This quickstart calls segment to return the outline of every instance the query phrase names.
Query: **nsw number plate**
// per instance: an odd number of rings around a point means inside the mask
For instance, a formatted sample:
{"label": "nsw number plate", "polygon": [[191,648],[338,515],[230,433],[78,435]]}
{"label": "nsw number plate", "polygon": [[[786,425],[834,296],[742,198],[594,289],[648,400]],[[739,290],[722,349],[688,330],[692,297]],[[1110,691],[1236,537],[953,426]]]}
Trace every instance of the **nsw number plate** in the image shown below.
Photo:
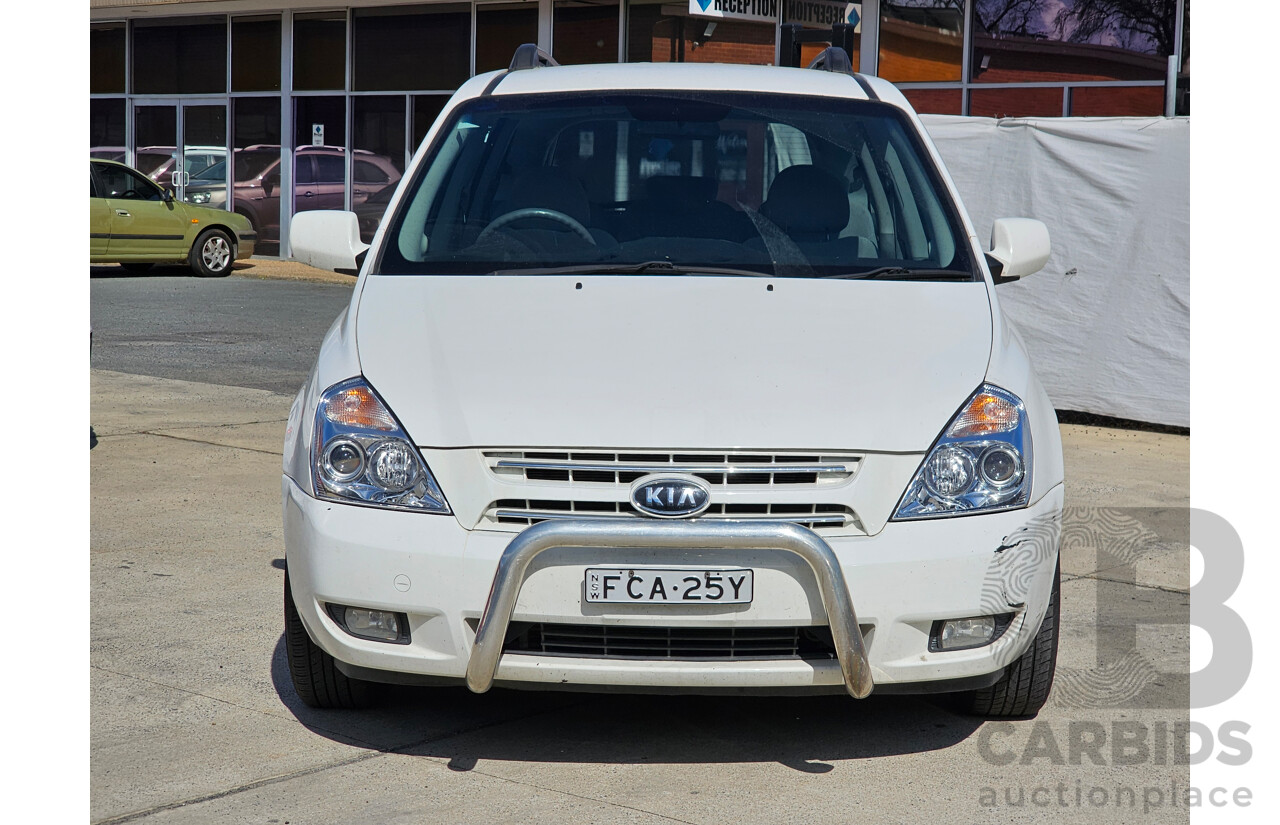
{"label": "nsw number plate", "polygon": [[691,604],[696,603],[733,604],[751,603],[753,594],[753,571],[749,569],[708,570],[704,569],[606,568],[587,568],[585,575],[585,590],[587,603]]}

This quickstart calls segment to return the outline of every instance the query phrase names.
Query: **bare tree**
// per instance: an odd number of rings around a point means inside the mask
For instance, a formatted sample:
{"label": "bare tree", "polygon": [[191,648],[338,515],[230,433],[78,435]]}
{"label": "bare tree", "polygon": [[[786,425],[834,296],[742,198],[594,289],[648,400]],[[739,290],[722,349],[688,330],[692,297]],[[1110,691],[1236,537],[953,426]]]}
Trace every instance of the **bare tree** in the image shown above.
{"label": "bare tree", "polygon": [[984,31],[991,34],[1008,34],[1024,36],[1044,35],[1048,33],[1044,20],[1046,0],[976,0],[974,8],[978,26]]}
{"label": "bare tree", "polygon": [[1112,43],[1135,51],[1152,52],[1166,55],[1174,53],[1176,9],[1177,0],[1068,0],[1055,16],[1055,28],[1057,37],[1073,42],[1093,42]]}

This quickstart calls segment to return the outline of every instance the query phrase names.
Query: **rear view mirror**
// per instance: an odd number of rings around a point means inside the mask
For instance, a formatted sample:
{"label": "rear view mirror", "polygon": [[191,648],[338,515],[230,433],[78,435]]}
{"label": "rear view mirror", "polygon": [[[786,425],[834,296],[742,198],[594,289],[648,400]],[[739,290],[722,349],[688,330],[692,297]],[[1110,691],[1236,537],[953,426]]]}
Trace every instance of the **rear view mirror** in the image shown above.
{"label": "rear view mirror", "polygon": [[293,258],[308,265],[345,274],[356,275],[364,254],[370,247],[361,241],[358,217],[354,212],[324,210],[309,210],[293,216],[289,234]]}
{"label": "rear view mirror", "polygon": [[1043,268],[1050,255],[1050,240],[1047,227],[1038,220],[1023,218],[1002,218],[993,222],[991,238],[991,249],[987,256],[994,282],[998,284],[1016,280],[1036,272]]}

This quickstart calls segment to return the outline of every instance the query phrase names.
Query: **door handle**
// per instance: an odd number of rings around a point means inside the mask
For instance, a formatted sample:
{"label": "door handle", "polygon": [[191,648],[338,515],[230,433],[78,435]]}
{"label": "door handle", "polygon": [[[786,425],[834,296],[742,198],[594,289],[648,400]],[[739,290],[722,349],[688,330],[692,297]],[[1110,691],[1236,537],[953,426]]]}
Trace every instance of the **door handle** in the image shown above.
{"label": "door handle", "polygon": [[313,197],[313,192],[310,191],[306,191],[303,196],[308,198]]}
{"label": "door handle", "polygon": [[131,216],[129,212],[123,209],[115,209],[116,215],[124,217],[129,217]]}

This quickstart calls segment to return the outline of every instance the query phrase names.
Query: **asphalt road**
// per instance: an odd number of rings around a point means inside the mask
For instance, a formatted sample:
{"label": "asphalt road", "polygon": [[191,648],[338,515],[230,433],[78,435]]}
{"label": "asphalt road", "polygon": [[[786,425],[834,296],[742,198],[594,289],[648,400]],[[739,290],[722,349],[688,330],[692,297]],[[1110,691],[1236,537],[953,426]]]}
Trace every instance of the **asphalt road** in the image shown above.
{"label": "asphalt road", "polygon": [[[91,279],[91,315],[94,345],[91,364],[98,369],[295,394],[310,370],[324,333],[350,300],[352,288],[344,285],[250,279],[241,277],[206,279],[182,274],[140,277],[111,277],[101,274]],[[121,269],[96,268],[95,272],[116,275]],[[183,273],[184,268],[166,267],[167,271]]]}
{"label": "asphalt road", "polygon": [[291,396],[309,368],[322,334],[350,295],[348,286],[183,277],[95,278],[91,290],[95,337],[91,390],[90,821],[112,823],[682,823],[686,825],[885,822],[1187,822],[1170,789],[1187,787],[1189,772],[1164,746],[1136,760],[1106,745],[1120,730],[1165,742],[1188,717],[1189,559],[1185,536],[1190,441],[1183,435],[1063,426],[1067,484],[1058,683],[1037,720],[986,724],[929,697],[723,698],[493,691],[479,697],[461,689],[388,688],[382,706],[362,712],[317,711],[301,705],[289,681],[282,636],[281,597],[285,564],[280,512],[280,447]]}

